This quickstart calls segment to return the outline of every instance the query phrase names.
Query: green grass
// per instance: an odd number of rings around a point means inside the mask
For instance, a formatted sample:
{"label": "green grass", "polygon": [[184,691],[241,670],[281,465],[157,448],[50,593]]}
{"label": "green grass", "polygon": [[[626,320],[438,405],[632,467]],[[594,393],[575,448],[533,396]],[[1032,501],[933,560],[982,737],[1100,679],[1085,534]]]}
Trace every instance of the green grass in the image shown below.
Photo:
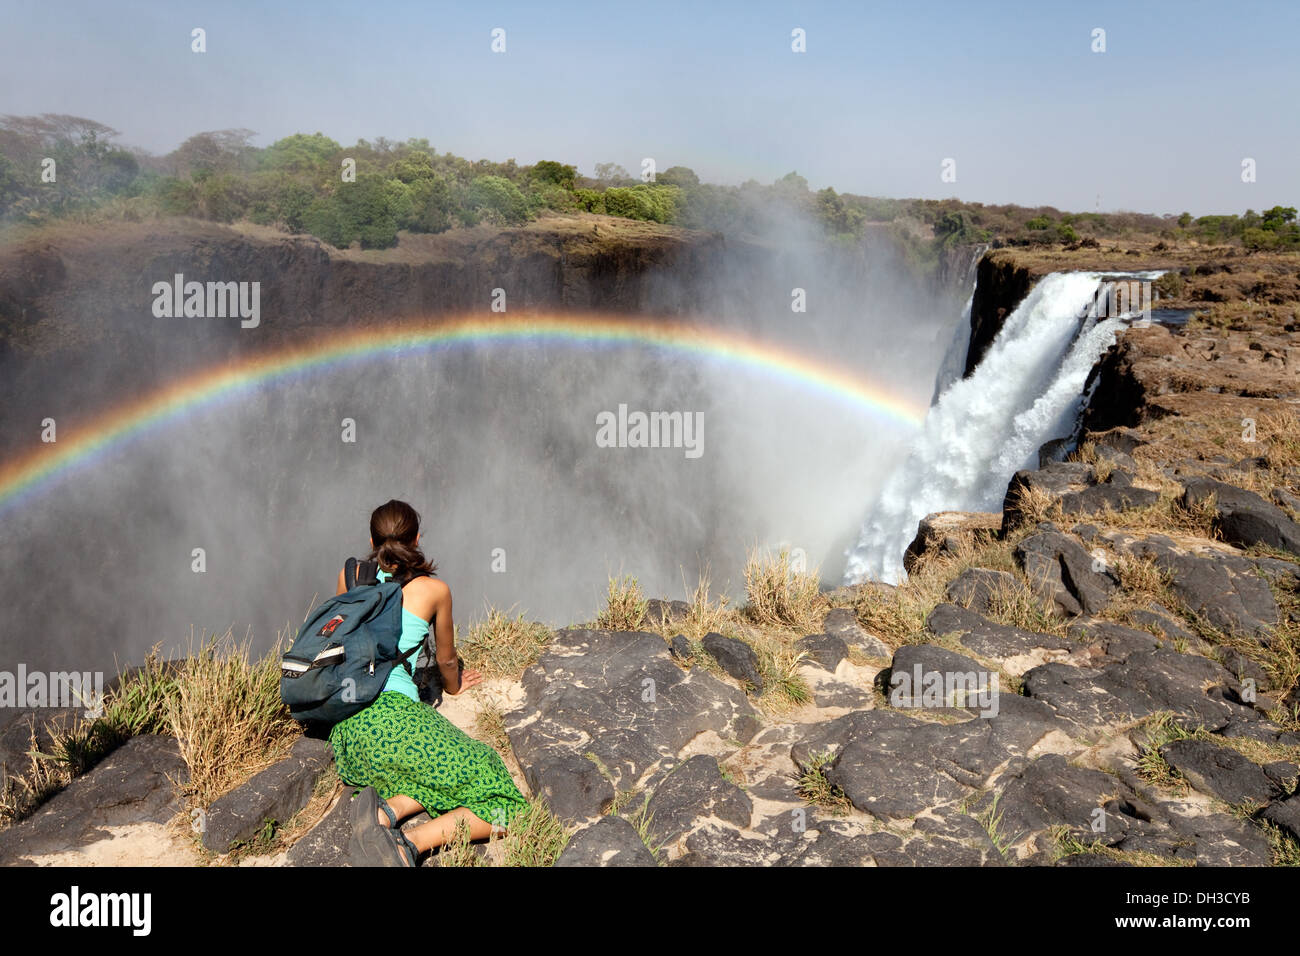
{"label": "green grass", "polygon": [[567,845],[569,835],[565,828],[551,812],[543,797],[536,797],[530,801],[528,807],[513,820],[503,841],[504,847],[503,865],[519,867],[548,867],[553,865]]}
{"label": "green grass", "polygon": [[825,777],[824,769],[834,758],[833,754],[825,751],[810,755],[808,765],[797,779],[797,791],[809,805],[817,806],[837,816],[847,815],[852,809],[852,804],[842,788],[831,784]]}

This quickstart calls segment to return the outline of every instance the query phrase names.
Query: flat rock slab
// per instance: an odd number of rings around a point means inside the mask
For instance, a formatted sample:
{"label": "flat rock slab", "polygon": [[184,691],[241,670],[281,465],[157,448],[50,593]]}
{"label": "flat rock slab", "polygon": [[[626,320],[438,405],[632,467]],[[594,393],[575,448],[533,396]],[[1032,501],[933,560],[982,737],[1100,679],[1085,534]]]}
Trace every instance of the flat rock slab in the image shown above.
{"label": "flat rock slab", "polygon": [[333,751],[327,741],[302,736],[293,745],[289,754],[279,762],[254,776],[231,792],[219,798],[208,808],[203,836],[204,846],[216,853],[226,853],[237,843],[251,839],[271,820],[283,825],[308,802],[320,777],[333,765]]}
{"label": "flat rock slab", "polygon": [[849,654],[848,645],[843,639],[835,635],[825,634],[807,635],[795,643],[796,650],[807,654],[808,662],[832,673]]}
{"label": "flat rock slab", "polygon": [[944,603],[936,606],[927,618],[926,627],[935,636],[954,634],[961,645],[984,657],[1009,664],[1007,670],[1014,674],[1022,673],[1026,666],[1016,666],[1017,661],[1032,666],[1054,657],[1065,657],[1072,648],[1069,641],[1052,635],[1029,631],[991,621],[972,610],[953,603]]}
{"label": "flat rock slab", "polygon": [[142,823],[164,824],[185,808],[173,782],[184,784],[189,774],[174,737],[158,735],[142,735],[131,739],[44,804],[33,816],[0,833],[0,864],[12,864],[26,858],[57,853],[112,837],[106,828]]}
{"label": "flat rock slab", "polygon": [[866,631],[858,621],[855,612],[850,608],[831,608],[823,617],[822,626],[823,633],[838,637],[851,647],[855,647],[869,656],[885,659],[892,657],[892,649],[879,638]]}
{"label": "flat rock slab", "polygon": [[1141,802],[1129,788],[1115,777],[1100,771],[1071,766],[1060,754],[1051,754],[1033,761],[1003,787],[994,806],[990,800],[983,806],[998,818],[998,829],[1009,846],[1025,847],[1036,843],[1039,853],[1047,852],[1045,836],[1052,827],[1063,826],[1076,838],[1086,843],[1097,841],[1109,846],[1121,843],[1136,832],[1158,832],[1159,827],[1141,818],[1134,810]]}
{"label": "flat rock slab", "polygon": [[1161,711],[1171,711],[1214,732],[1234,719],[1253,720],[1259,716],[1250,708],[1228,699],[1236,684],[1235,678],[1215,660],[1162,648],[1130,653],[1123,662],[1096,669],[1049,663],[1031,670],[1023,676],[1022,691],[1026,696],[1049,703],[1060,717],[1088,733]]}
{"label": "flat rock slab", "polygon": [[1161,756],[1197,790],[1235,805],[1250,803],[1266,804],[1277,794],[1277,787],[1261,767],[1231,748],[1211,741],[1196,739],[1184,739],[1171,742],[1160,749]]}
{"label": "flat rock slab", "polygon": [[1018,770],[1035,744],[1062,727],[1048,706],[1009,694],[1001,697],[997,716],[978,717],[953,724],[932,723],[889,710],[858,711],[807,729],[791,748],[791,759],[805,771],[822,755],[825,780],[842,790],[854,807],[886,822],[908,819],[926,810],[949,807],[989,785],[996,776]]}
{"label": "flat rock slab", "polygon": [[1153,504],[1159,499],[1159,492],[1135,487],[1115,481],[1094,485],[1080,491],[1064,494],[1060,500],[1061,510],[1068,515],[1094,515],[1143,507]]}
{"label": "flat rock slab", "polygon": [[1070,625],[1069,635],[1080,643],[1096,649],[1109,662],[1122,662],[1135,653],[1154,650],[1166,646],[1166,642],[1145,631],[1132,628],[1102,619],[1080,619]]}
{"label": "flat rock slab", "polygon": [[1217,813],[1199,817],[1173,817],[1173,826],[1188,840],[1194,844],[1195,859],[1198,866],[1268,866],[1273,862],[1268,838],[1260,828],[1231,814]]}
{"label": "flat rock slab", "polygon": [[555,863],[556,867],[653,867],[659,865],[631,823],[619,816],[606,816],[591,826],[584,828],[572,837]]}
{"label": "flat rock slab", "polygon": [[656,789],[647,806],[650,821],[648,831],[655,846],[675,843],[692,830],[704,819],[717,819],[741,828],[749,827],[753,810],[752,801],[740,788],[723,777],[715,757],[702,754],[691,758],[671,772]]}
{"label": "flat rock slab", "polygon": [[757,715],[743,692],[697,667],[685,672],[673,659],[663,638],[649,633],[572,629],[558,631],[553,642],[523,677],[524,702],[505,716],[507,735],[532,792],[545,796],[552,811],[562,820],[579,821],[597,818],[610,806],[615,791],[657,786],[657,778],[679,763],[686,745],[702,734],[713,733],[723,741],[750,739],[756,730]]}
{"label": "flat rock slab", "polygon": [[1148,558],[1171,577],[1170,590],[1190,610],[1205,617],[1212,625],[1225,631],[1248,634],[1267,640],[1269,629],[1279,621],[1278,606],[1267,581],[1259,575],[1256,563],[1241,556],[1217,550],[1202,554],[1196,554],[1179,547],[1166,536],[1154,534],[1140,539],[1119,532],[1104,536],[1112,547],[1136,558]]}
{"label": "flat rock slab", "polygon": [[1182,500],[1185,507],[1213,498],[1217,519],[1216,524],[1224,540],[1246,547],[1257,544],[1264,545],[1300,555],[1300,527],[1282,509],[1253,492],[1225,483],[1206,478],[1195,478],[1186,482]]}
{"label": "flat rock slab", "polygon": [[287,852],[286,863],[291,866],[350,866],[348,847],[352,834],[350,807],[352,788],[345,788],[344,792],[333,808],[305,835],[298,840]]}

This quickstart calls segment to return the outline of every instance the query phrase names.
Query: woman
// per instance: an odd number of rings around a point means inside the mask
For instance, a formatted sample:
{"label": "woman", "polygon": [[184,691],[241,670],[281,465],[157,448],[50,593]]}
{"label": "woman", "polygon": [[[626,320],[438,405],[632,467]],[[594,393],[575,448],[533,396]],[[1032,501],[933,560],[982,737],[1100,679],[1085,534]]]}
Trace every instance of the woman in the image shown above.
{"label": "woman", "polygon": [[[415,866],[420,855],[450,841],[463,820],[468,826],[471,839],[482,839],[505,827],[526,804],[498,753],[464,733],[433,708],[421,702],[411,671],[401,664],[395,665],[376,701],[333,727],[330,734],[339,775],[346,785],[365,788],[353,798],[353,862],[362,865]],[[435,636],[435,658],[443,679],[444,693],[455,696],[483,681],[479,671],[460,672],[454,640],[451,593],[445,583],[432,576],[436,569],[419,550],[419,516],[408,503],[392,500],[373,511],[370,520],[371,561],[379,562],[379,579],[403,581],[403,629],[398,648],[404,652],[423,643],[431,625]],[[398,825],[404,818],[426,810],[436,818],[404,833]],[[347,590],[346,571],[340,571],[337,594]]]}

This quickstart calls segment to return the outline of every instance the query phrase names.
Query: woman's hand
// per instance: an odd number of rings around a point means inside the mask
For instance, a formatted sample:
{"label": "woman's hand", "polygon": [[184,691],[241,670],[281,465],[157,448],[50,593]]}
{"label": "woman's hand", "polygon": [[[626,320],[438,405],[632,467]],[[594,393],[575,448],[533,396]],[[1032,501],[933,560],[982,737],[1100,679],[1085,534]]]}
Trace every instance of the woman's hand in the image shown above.
{"label": "woman's hand", "polygon": [[484,678],[481,672],[477,670],[462,670],[461,675],[460,686],[457,692],[453,694],[449,691],[446,692],[452,696],[457,696],[468,688],[481,684]]}

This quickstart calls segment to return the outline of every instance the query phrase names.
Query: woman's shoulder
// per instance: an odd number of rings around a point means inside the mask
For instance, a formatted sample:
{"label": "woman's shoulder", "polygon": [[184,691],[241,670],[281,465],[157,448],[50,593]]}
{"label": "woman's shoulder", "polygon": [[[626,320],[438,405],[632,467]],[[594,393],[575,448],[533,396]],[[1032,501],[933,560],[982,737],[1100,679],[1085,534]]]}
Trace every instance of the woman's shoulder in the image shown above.
{"label": "woman's shoulder", "polygon": [[422,575],[409,581],[403,590],[414,594],[424,594],[435,598],[450,593],[448,585],[442,580],[431,575]]}

